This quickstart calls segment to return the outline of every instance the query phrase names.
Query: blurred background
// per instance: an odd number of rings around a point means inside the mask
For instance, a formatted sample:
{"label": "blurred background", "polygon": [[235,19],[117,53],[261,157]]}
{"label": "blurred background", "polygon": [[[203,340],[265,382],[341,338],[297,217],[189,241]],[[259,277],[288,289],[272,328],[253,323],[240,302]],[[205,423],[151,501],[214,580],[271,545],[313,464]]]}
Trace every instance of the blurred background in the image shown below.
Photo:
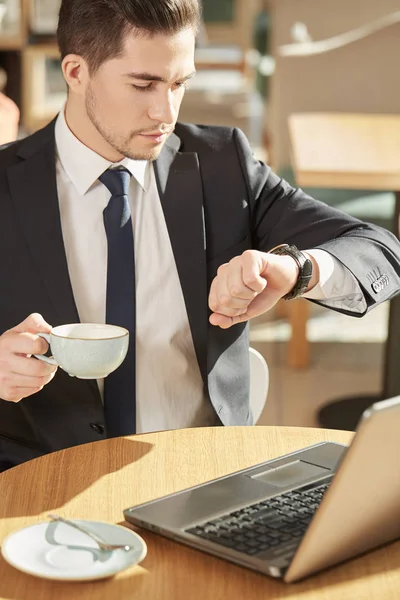
{"label": "blurred background", "polygon": [[[398,235],[398,209],[400,182],[400,83],[398,64],[400,53],[400,0],[256,0],[203,0],[204,21],[197,43],[196,57],[198,74],[188,89],[181,112],[180,121],[239,127],[246,133],[258,158],[269,163],[275,171],[294,185],[299,185],[315,197],[363,219],[388,228]],[[266,357],[270,372],[268,400],[259,424],[350,427],[362,403],[400,392],[396,366],[400,358],[396,342],[396,331],[400,329],[399,308],[395,302],[381,306],[361,320],[338,315],[301,300],[289,303],[281,302],[274,311],[252,323],[250,343]],[[20,109],[19,137],[25,136],[43,126],[55,116],[65,100],[66,88],[61,74],[55,37],[60,0],[0,0],[0,87]],[[336,415],[319,413],[320,409],[341,398],[345,399]]]}

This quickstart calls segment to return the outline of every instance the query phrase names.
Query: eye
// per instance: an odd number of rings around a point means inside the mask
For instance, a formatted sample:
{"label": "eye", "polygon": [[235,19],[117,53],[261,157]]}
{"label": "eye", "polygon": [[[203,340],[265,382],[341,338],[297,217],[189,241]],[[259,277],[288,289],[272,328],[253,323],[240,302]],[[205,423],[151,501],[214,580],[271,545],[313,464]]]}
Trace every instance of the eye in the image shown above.
{"label": "eye", "polygon": [[188,82],[186,81],[182,82],[176,82],[174,85],[175,89],[186,89],[188,86]]}
{"label": "eye", "polygon": [[149,83],[148,85],[139,85],[131,84],[134,89],[142,92],[149,91],[153,89],[153,83]]}
{"label": "eye", "polygon": [[[148,83],[150,84],[144,85],[131,84],[131,87],[136,90],[142,92],[151,91],[155,88],[155,83],[153,82]],[[186,89],[188,85],[188,81],[183,81],[185,82],[177,82],[173,84],[173,89],[177,90],[182,89]]]}

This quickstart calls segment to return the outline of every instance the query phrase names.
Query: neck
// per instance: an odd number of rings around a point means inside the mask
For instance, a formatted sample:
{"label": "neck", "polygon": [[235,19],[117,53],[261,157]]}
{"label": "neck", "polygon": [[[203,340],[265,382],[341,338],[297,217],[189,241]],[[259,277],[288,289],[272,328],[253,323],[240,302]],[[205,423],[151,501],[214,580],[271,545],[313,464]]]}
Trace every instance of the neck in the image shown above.
{"label": "neck", "polygon": [[70,95],[66,104],[64,114],[67,125],[76,138],[82,143],[96,153],[107,160],[115,163],[125,158],[107,142],[90,120],[83,105]]}

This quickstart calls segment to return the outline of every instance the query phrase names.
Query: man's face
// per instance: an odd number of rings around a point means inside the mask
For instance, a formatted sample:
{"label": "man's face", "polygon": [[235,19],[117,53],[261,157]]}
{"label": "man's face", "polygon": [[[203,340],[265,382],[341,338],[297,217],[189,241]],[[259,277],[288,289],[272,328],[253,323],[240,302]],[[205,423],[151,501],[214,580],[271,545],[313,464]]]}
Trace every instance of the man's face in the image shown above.
{"label": "man's face", "polygon": [[87,116],[91,123],[106,142],[121,155],[138,160],[154,160],[158,157],[165,142],[174,129],[185,90],[185,84],[195,73],[194,59],[195,35],[193,30],[187,29],[173,35],[158,34],[150,38],[141,37],[131,33],[126,36],[122,55],[103,63],[96,73],[88,79],[85,97],[85,105]]}

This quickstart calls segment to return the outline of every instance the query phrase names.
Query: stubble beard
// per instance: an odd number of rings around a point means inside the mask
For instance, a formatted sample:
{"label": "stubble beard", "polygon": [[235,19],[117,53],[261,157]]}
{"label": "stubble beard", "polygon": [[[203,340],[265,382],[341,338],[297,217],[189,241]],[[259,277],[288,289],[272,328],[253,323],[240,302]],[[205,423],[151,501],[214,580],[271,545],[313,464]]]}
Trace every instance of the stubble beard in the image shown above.
{"label": "stubble beard", "polygon": [[90,87],[89,86],[85,100],[85,107],[88,118],[97,131],[108,144],[121,155],[130,159],[135,160],[155,161],[159,156],[164,145],[164,144],[154,149],[146,151],[133,152],[130,147],[130,142],[142,131],[135,131],[130,134],[128,138],[124,140],[120,138],[119,139],[104,127],[97,118],[97,107],[95,97]]}

